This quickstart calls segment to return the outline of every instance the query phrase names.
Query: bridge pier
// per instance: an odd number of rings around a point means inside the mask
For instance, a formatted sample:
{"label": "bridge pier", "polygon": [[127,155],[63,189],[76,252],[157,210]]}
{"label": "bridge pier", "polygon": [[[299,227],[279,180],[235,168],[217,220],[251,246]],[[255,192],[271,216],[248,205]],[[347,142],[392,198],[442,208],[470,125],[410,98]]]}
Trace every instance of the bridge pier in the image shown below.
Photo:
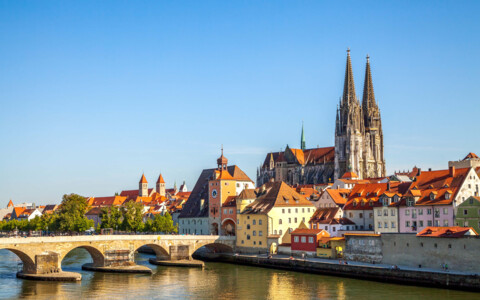
{"label": "bridge pier", "polygon": [[156,265],[168,266],[191,267],[198,267],[203,268],[204,264],[202,261],[196,260],[192,258],[193,251],[189,245],[173,245],[169,247],[169,257],[165,258],[164,256],[160,257],[157,255],[156,259],[149,258],[149,263]]}
{"label": "bridge pier", "polygon": [[112,249],[106,250],[103,254],[103,260],[95,262],[95,258],[93,263],[88,263],[81,266],[83,270],[103,272],[120,273],[136,273],[151,274],[153,273],[151,269],[145,266],[137,265],[134,260],[134,250],[128,249]]}
{"label": "bridge pier", "polygon": [[66,272],[62,271],[59,259],[59,253],[49,252],[51,253],[44,253],[35,255],[35,261],[34,265],[28,263],[23,265],[23,270],[17,273],[17,278],[33,280],[48,281],[81,281],[81,274],[74,272]]}

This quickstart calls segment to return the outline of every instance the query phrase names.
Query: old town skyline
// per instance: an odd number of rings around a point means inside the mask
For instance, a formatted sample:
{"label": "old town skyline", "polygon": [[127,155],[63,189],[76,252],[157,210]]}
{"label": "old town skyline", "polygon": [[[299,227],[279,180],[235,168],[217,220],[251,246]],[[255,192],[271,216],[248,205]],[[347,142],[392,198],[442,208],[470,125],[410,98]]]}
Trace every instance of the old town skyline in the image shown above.
{"label": "old town skyline", "polygon": [[[477,25],[469,21],[472,10],[467,7],[453,9],[447,4],[437,5],[423,21],[408,15],[412,10],[397,4],[367,9],[355,4],[356,12],[343,12],[336,6],[311,5],[311,12],[306,8],[256,7],[268,17],[262,22],[253,8],[246,6],[238,10],[226,5],[219,8],[225,15],[214,16],[206,12],[209,8],[198,6],[206,13],[193,19],[173,5],[153,7],[156,16],[143,12],[144,7],[121,7],[105,19],[83,8],[75,12],[67,8],[35,7],[21,13],[14,4],[8,4],[2,12],[12,34],[2,33],[1,38],[7,46],[1,50],[3,69],[0,79],[2,109],[0,135],[7,143],[0,153],[4,156],[0,181],[0,206],[5,206],[10,198],[17,202],[36,202],[40,204],[59,202],[62,194],[73,192],[86,195],[109,195],[124,188],[134,188],[142,171],[152,182],[161,171],[169,187],[184,180],[192,187],[200,170],[207,167],[217,157],[222,143],[231,162],[242,167],[252,179],[267,152],[283,150],[287,144],[298,148],[302,119],[305,125],[307,147],[333,146],[334,116],[343,85],[345,49],[351,47],[357,94],[363,84],[364,56],[370,54],[375,90],[382,112],[387,174],[415,166],[444,170],[446,161],[461,159],[467,152],[478,152],[479,142],[469,138],[466,132],[480,128],[474,120],[475,110],[464,109],[475,105],[473,89],[479,62],[472,58],[479,47],[478,41],[466,38]],[[386,22],[384,27],[361,21],[365,15],[377,20],[394,9],[398,24]],[[437,24],[433,21],[448,14],[453,18],[463,13],[463,23]],[[341,12],[351,17],[337,28],[325,29]],[[119,19],[143,16],[143,21],[121,25]],[[212,17],[212,23],[195,28],[195,22]],[[441,48],[445,36],[457,41]],[[179,22],[165,16],[169,13],[179,18]],[[101,15],[106,7],[97,7],[95,11]],[[95,26],[98,30],[89,34],[88,26]],[[253,21],[247,22],[240,17],[250,16]],[[67,21],[66,17],[74,17],[78,22]],[[439,121],[451,117],[455,122]],[[120,24],[115,30],[109,27],[113,24]],[[125,42],[135,37],[135,44]],[[257,25],[258,32],[250,32]],[[172,32],[185,34],[172,36]]]}

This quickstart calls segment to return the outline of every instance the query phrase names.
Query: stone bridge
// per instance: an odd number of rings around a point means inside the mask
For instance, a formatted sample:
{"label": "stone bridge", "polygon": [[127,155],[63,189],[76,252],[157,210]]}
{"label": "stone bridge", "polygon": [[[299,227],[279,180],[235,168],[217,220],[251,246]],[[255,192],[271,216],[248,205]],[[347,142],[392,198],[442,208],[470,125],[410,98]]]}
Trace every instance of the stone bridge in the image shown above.
{"label": "stone bridge", "polygon": [[7,249],[16,254],[23,263],[23,274],[48,274],[61,272],[61,263],[65,256],[71,251],[77,248],[82,248],[88,251],[93,261],[92,266],[96,268],[127,266],[134,265],[134,254],[141,246],[148,246],[155,252],[157,260],[178,260],[191,259],[191,255],[197,250],[204,246],[218,252],[232,252],[235,245],[235,237],[223,236],[202,236],[192,235],[188,236],[178,235],[96,235],[92,236],[70,236],[48,237],[10,238],[0,238],[0,249]]}

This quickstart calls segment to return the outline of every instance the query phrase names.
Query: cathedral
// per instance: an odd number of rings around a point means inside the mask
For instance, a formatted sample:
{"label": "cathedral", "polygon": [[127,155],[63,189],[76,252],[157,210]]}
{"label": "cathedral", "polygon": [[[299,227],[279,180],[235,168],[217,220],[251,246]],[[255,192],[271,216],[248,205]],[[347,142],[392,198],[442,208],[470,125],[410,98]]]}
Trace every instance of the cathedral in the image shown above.
{"label": "cathedral", "polygon": [[285,151],[268,153],[263,163],[257,171],[257,185],[259,186],[273,178],[277,181],[284,181],[290,185],[299,184],[319,184],[331,182],[338,178],[342,177],[345,172],[355,172],[360,179],[384,177],[386,172],[385,166],[382,128],[380,110],[375,99],[369,57],[367,56],[362,103],[356,96],[352,65],[351,66],[350,50],[347,50],[347,58],[343,94],[336,112],[335,141],[334,147],[330,147],[306,149],[303,124],[299,149],[291,148],[287,145]]}

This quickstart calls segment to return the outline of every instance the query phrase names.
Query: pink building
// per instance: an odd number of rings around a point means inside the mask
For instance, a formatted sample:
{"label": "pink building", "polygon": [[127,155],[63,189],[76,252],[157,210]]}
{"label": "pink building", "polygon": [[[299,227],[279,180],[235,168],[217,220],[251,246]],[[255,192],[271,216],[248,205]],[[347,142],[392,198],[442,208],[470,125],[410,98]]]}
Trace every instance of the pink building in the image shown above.
{"label": "pink building", "polygon": [[425,171],[419,170],[418,174],[407,192],[399,203],[399,232],[404,233],[420,232],[427,227],[443,227],[454,226],[456,206],[465,200],[467,195],[474,195],[476,186],[479,179],[473,168],[467,168],[455,169],[455,167],[451,167],[447,170]]}

